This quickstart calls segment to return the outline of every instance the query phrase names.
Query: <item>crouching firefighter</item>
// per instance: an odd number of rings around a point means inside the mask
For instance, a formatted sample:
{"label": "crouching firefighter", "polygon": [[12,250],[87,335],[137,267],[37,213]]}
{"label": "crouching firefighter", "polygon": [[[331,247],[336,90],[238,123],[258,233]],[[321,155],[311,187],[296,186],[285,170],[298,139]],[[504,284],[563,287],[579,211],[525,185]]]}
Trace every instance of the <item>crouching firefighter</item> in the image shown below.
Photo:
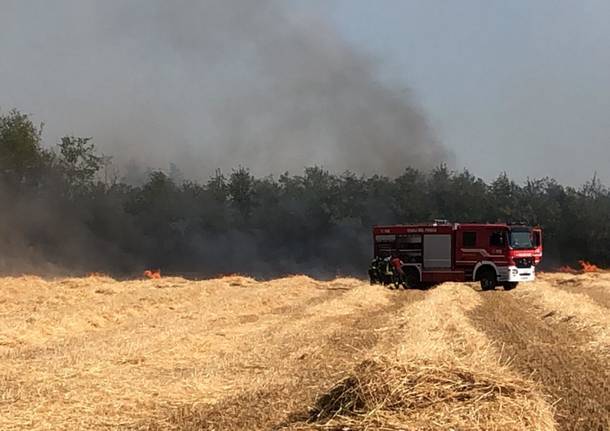
{"label": "crouching firefighter", "polygon": [[394,271],[390,262],[391,260],[391,256],[388,256],[384,258],[379,257],[375,257],[371,262],[369,269],[369,276],[371,284],[376,284],[389,285],[393,284],[394,280]]}
{"label": "crouching firefighter", "polygon": [[405,271],[402,269],[404,262],[395,254],[393,254],[389,262],[392,270],[392,280],[395,287],[399,288],[401,284],[405,288],[407,287]]}
{"label": "crouching firefighter", "polygon": [[382,258],[376,257],[372,259],[368,272],[370,280],[370,285],[377,284],[381,284],[382,282],[380,271],[382,266]]}

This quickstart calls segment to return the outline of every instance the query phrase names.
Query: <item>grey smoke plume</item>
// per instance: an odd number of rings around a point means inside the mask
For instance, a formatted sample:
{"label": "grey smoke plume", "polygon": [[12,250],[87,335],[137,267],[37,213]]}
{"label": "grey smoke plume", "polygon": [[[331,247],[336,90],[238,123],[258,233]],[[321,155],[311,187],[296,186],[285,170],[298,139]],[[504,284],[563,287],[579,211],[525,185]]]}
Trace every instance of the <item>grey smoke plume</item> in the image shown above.
{"label": "grey smoke plume", "polygon": [[54,140],[65,133],[92,137],[102,150],[124,164],[131,160],[149,166],[166,168],[169,162],[176,162],[187,177],[206,178],[217,167],[227,169],[241,164],[251,168],[255,174],[301,170],[304,165],[319,164],[329,169],[393,175],[410,165],[425,169],[451,159],[451,154],[436,140],[420,110],[409,95],[378,82],[375,62],[342,39],[325,18],[295,12],[290,3],[271,0],[137,0],[127,1],[57,0],[53,2],[4,0],[0,17],[0,50],[4,53],[0,68],[0,107],[17,107],[47,122],[45,137]]}

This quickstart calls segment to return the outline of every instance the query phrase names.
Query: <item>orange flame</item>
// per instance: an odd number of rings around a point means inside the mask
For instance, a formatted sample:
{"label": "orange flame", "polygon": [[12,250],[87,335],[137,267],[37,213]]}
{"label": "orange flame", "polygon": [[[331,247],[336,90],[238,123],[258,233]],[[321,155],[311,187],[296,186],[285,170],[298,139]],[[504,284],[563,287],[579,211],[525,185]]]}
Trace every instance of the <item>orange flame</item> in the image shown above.
{"label": "orange flame", "polygon": [[558,268],[558,272],[565,273],[573,274],[577,274],[578,272],[577,270],[567,265],[565,265]]}
{"label": "orange flame", "polygon": [[154,269],[152,270],[145,270],[143,274],[146,278],[153,279],[160,279],[161,277],[161,273],[160,269]]}
{"label": "orange flame", "polygon": [[578,262],[580,264],[582,268],[582,272],[586,273],[599,272],[599,267],[595,265],[585,261],[582,260]]}
{"label": "orange flame", "polygon": [[580,260],[579,263],[581,268],[578,270],[566,265],[559,268],[558,269],[559,272],[572,274],[587,273],[593,273],[601,271],[599,267],[584,260]]}

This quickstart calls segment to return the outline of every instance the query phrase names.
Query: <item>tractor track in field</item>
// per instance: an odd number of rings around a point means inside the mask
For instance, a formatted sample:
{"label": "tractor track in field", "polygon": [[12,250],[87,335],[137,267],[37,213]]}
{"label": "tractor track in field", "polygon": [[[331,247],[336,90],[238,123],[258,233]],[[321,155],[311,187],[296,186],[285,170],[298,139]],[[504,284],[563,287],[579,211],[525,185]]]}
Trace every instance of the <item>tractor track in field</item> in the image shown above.
{"label": "tractor track in field", "polygon": [[482,304],[470,313],[470,317],[475,325],[501,346],[503,351],[511,360],[511,366],[519,372],[542,384],[544,390],[556,404],[556,418],[559,430],[587,430],[604,431],[610,429],[610,364],[602,352],[596,352],[587,346],[591,338],[587,331],[575,327],[568,321],[546,320],[545,315],[526,301],[520,299],[511,292],[487,292],[482,294]]}
{"label": "tractor track in field", "polygon": [[[279,374],[292,374],[291,378],[279,385],[271,385],[226,398],[215,403],[197,406],[180,406],[167,413],[169,423],[181,430],[208,430],[231,429],[280,429],[289,428],[294,423],[301,423],[309,416],[309,408],[320,395],[358,363],[374,348],[378,349],[383,337],[379,329],[386,329],[393,319],[400,315],[399,311],[407,305],[425,298],[425,291],[395,291],[390,304],[340,318],[330,317],[311,324],[322,327],[331,324],[340,327],[315,340],[308,339],[303,342],[312,345],[314,341],[319,347],[315,351],[298,356],[296,362],[288,361],[281,364],[275,372]],[[286,340],[285,357],[289,356],[300,347]],[[147,431],[160,429],[154,423],[146,426]]]}

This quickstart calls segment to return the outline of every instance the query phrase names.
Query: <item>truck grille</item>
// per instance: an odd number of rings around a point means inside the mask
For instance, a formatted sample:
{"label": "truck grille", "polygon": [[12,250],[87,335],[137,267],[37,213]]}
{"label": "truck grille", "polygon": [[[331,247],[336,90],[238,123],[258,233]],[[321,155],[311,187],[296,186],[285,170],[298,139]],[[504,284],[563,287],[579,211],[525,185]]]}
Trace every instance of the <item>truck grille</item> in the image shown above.
{"label": "truck grille", "polygon": [[516,258],[514,259],[516,267],[519,268],[529,268],[534,265],[533,264],[533,258],[531,257],[526,257],[522,258]]}

